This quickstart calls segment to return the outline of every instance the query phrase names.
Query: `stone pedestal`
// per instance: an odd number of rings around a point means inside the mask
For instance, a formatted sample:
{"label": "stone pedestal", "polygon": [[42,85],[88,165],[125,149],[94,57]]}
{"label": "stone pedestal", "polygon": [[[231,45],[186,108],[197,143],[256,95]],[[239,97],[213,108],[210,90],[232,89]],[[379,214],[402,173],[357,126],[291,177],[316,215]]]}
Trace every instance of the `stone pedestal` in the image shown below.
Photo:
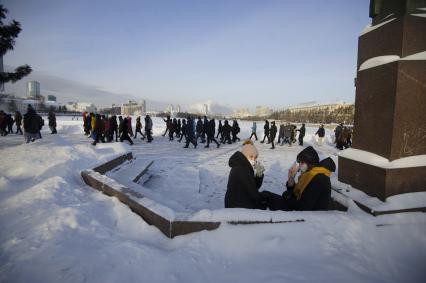
{"label": "stone pedestal", "polygon": [[[405,1],[407,6],[400,5],[401,1],[397,1],[399,6],[384,6],[373,14],[373,29],[359,37],[354,128],[353,148],[376,154],[389,160],[389,162],[403,158],[422,155],[426,155],[426,61],[422,52],[426,52],[426,10],[419,10],[409,1]],[[377,197],[384,201],[389,196],[409,192],[426,191],[426,164],[415,165],[417,167],[387,169],[343,157],[339,157],[339,180],[363,191],[369,195]],[[371,58],[388,55],[397,55],[400,59],[365,69],[361,65]],[[396,7],[401,10],[391,12]]]}

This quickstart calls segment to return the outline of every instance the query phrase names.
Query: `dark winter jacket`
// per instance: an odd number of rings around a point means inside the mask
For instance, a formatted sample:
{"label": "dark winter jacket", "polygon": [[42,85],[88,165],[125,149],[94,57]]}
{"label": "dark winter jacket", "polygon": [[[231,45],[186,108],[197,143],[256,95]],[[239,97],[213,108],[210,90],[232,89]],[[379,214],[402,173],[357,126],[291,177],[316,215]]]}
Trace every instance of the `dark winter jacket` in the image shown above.
{"label": "dark winter jacket", "polygon": [[189,138],[193,138],[194,136],[193,127],[194,129],[194,120],[192,118],[188,118],[190,119],[187,119],[186,130],[186,134]]}
{"label": "dark winter jacket", "polygon": [[[317,174],[311,181],[304,190],[299,200],[293,195],[293,191],[294,187],[290,187],[286,184],[288,190],[283,193],[283,197],[285,200],[286,206],[286,210],[327,210],[328,208],[331,196],[331,185],[330,178],[323,174]],[[319,163],[318,167],[323,167],[327,169],[332,172],[334,172],[336,168],[335,164],[331,158],[326,158]]]}
{"label": "dark winter jacket", "polygon": [[221,133],[223,128],[222,121],[220,120],[219,119],[218,132]]}
{"label": "dark winter jacket", "polygon": [[273,141],[275,139],[277,131],[277,128],[275,124],[272,124],[272,125],[270,129],[270,140]]}
{"label": "dark winter jacket", "polygon": [[209,122],[207,118],[205,116],[203,123],[203,130],[206,135],[208,131]]}
{"label": "dark winter jacket", "polygon": [[229,165],[231,169],[228,180],[227,191],[225,195],[225,208],[241,208],[260,209],[262,208],[261,201],[261,196],[258,190],[262,186],[263,177],[255,177],[253,168],[245,156],[240,152],[238,151],[233,154],[229,160]]}
{"label": "dark winter jacket", "polygon": [[207,136],[212,137],[214,137],[215,133],[215,120],[213,119],[211,119],[208,124],[207,129]]}
{"label": "dark winter jacket", "polygon": [[324,137],[325,135],[325,129],[323,128],[319,128],[316,133],[316,135],[317,133],[319,137]]}
{"label": "dark winter jacket", "polygon": [[228,122],[229,121],[225,121],[224,126],[223,124],[222,131],[225,136],[231,135],[230,134],[232,129]]}
{"label": "dark winter jacket", "polygon": [[298,130],[299,132],[299,137],[302,138],[305,136],[306,129],[305,126],[300,126],[302,127]]}
{"label": "dark winter jacket", "polygon": [[198,119],[197,123],[196,124],[196,132],[198,133],[202,133],[203,131],[203,123],[201,119]]}
{"label": "dark winter jacket", "polygon": [[270,122],[266,121],[264,127],[264,131],[266,135],[269,135],[269,129],[270,131],[269,127],[269,123]]}
{"label": "dark winter jacket", "polygon": [[21,126],[22,122],[22,116],[20,112],[16,112],[15,117],[15,122],[17,126]]}
{"label": "dark winter jacket", "polygon": [[138,120],[137,118],[136,123],[136,131],[141,131],[142,127],[142,124],[139,118]]}
{"label": "dark winter jacket", "polygon": [[95,122],[95,126],[93,132],[97,134],[97,135],[102,134],[103,128],[103,121],[102,121],[100,116],[97,115],[96,118]]}
{"label": "dark winter jacket", "polygon": [[38,133],[40,130],[40,122],[38,116],[33,108],[29,108],[27,112],[24,116],[24,128],[25,132],[29,133],[34,134]]}
{"label": "dark winter jacket", "polygon": [[153,123],[151,118],[147,115],[144,119],[145,119],[145,130],[147,131],[151,131],[153,126]]}
{"label": "dark winter jacket", "polygon": [[48,117],[49,125],[48,123],[49,127],[56,127],[56,117],[54,113],[52,111],[51,113],[49,113]]}

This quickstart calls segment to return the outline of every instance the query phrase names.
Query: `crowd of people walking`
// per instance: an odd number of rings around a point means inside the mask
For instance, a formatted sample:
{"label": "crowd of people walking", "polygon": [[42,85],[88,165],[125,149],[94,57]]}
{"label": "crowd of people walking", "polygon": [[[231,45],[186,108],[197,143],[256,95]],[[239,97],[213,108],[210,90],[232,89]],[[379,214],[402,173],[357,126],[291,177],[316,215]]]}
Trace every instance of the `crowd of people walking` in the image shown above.
{"label": "crowd of people walking", "polygon": [[[185,119],[167,117],[163,120],[165,124],[165,130],[162,136],[168,136],[169,141],[181,142],[184,138],[185,148],[191,145],[195,148],[201,143],[208,149],[212,143],[218,148],[222,145],[235,143],[240,141],[239,135],[241,131],[238,121],[225,119],[217,122],[213,117],[209,120],[207,116],[194,118],[189,116]],[[94,146],[100,142],[104,143],[116,141],[127,142],[132,146],[139,135],[141,140],[145,140],[149,143],[153,142],[153,121],[149,115],[136,118],[135,128],[133,129],[131,116],[105,115],[83,112],[83,126],[85,135],[91,138]],[[32,106],[28,104],[27,113],[23,115],[17,110],[13,116],[0,110],[0,136],[6,136],[10,134],[24,135],[26,143],[42,138],[41,130],[44,125],[44,119],[36,112]],[[295,125],[285,122],[280,122],[278,127],[275,121],[265,120],[263,138],[259,143],[271,144],[270,149],[275,149],[275,145],[285,145],[292,146],[298,142],[298,146],[303,146],[306,133],[306,128],[304,122],[299,128]],[[334,144],[339,149],[344,149],[352,146],[352,128],[341,123],[334,129]],[[55,112],[49,111],[47,119],[51,134],[57,134],[57,126]],[[316,142],[318,146],[322,146],[326,135],[324,125],[320,125],[315,134],[318,138]],[[252,122],[250,140],[259,141],[257,131],[257,122]],[[12,130],[15,124],[16,130]]]}
{"label": "crowd of people walking", "polygon": [[[4,111],[0,111],[0,136],[6,136],[10,134],[23,135],[25,138],[26,143],[33,142],[38,139],[42,139],[41,130],[44,125],[44,119],[37,113],[33,107],[29,104],[27,108],[27,112],[22,116],[21,111],[16,111],[14,115],[5,113]],[[49,127],[51,131],[51,134],[57,134],[56,125],[56,117],[53,111],[50,111],[48,114]],[[16,131],[12,130],[14,125],[16,125]],[[24,131],[21,129],[23,124]]]}

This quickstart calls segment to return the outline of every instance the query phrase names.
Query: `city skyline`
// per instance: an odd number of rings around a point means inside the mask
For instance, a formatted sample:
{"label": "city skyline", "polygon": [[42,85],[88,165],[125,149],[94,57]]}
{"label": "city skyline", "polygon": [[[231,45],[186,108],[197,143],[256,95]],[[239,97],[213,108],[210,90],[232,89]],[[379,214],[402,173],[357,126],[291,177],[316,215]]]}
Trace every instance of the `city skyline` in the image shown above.
{"label": "city skyline", "polygon": [[370,22],[364,13],[369,1],[305,1],[297,3],[286,1],[170,1],[163,2],[135,1],[126,1],[118,3],[107,1],[85,3],[81,1],[70,3],[63,1],[5,1],[5,6],[9,11],[8,19],[15,19],[21,23],[23,30],[17,40],[15,50],[7,54],[4,59],[5,65],[30,64],[35,71],[63,78],[119,95],[124,94],[135,97],[160,101],[165,103],[182,104],[211,100],[235,108],[263,105],[278,108],[310,101],[354,101],[354,79],[356,72],[356,60],[357,38],[364,26]]}

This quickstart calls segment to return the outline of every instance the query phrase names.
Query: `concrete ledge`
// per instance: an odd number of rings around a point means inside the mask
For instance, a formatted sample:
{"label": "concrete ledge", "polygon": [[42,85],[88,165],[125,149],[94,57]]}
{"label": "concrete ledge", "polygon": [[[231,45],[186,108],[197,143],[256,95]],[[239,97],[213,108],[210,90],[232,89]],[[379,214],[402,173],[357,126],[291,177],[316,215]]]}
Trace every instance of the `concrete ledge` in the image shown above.
{"label": "concrete ledge", "polygon": [[118,157],[112,160],[93,168],[94,171],[100,173],[100,174],[104,174],[109,171],[110,171],[114,168],[123,163],[126,161],[133,159],[133,157],[132,152],[130,152],[126,154]]}
{"label": "concrete ledge", "polygon": [[339,156],[338,158],[339,168],[338,177],[339,181],[350,185],[362,191],[371,196],[376,197],[383,201],[388,197],[399,194],[405,193],[426,191],[426,166],[422,167],[416,167],[392,169],[388,169],[382,168]]}

